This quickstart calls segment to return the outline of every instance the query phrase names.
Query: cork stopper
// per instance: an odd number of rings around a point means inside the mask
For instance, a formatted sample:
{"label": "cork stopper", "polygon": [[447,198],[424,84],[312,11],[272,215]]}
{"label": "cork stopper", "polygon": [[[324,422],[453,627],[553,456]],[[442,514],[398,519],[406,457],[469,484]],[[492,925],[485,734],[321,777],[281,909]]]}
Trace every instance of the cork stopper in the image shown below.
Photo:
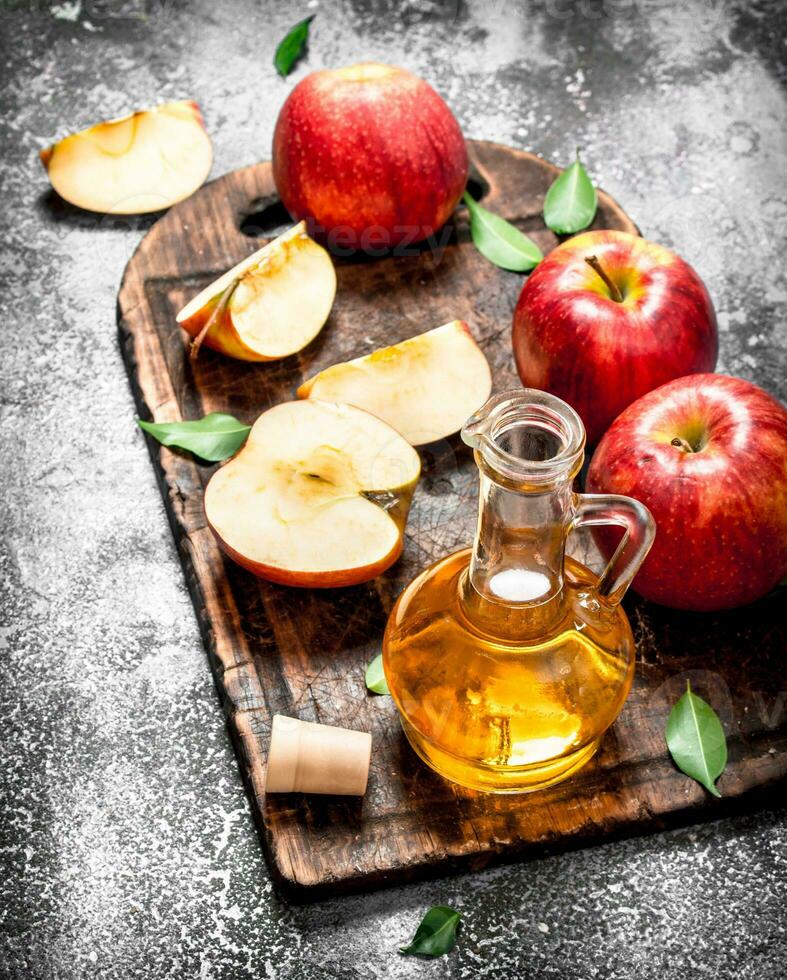
{"label": "cork stopper", "polygon": [[367,785],[371,753],[371,734],[307,722],[276,714],[273,719],[268,757],[265,788],[267,793],[294,792],[339,795],[364,795]]}

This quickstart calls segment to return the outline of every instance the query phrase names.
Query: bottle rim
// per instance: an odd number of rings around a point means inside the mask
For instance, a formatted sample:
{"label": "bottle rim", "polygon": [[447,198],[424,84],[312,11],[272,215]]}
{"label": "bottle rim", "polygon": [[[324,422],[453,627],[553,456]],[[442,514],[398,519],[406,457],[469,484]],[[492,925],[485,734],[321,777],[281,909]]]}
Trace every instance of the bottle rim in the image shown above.
{"label": "bottle rim", "polygon": [[[492,395],[482,407],[468,419],[461,431],[462,440],[480,455],[489,470],[511,481],[538,485],[572,477],[579,470],[584,455],[585,431],[582,421],[574,409],[560,398],[541,389],[508,389]],[[528,431],[527,446],[535,445],[550,453],[542,458],[532,458],[513,451],[510,445],[523,442],[521,430]]]}

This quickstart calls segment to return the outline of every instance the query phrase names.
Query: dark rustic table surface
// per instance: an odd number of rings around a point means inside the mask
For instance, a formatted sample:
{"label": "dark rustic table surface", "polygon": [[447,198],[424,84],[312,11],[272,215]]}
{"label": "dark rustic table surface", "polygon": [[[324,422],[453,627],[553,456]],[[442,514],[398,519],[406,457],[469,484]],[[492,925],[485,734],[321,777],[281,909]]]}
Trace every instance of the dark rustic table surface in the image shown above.
{"label": "dark rustic table surface", "polygon": [[[215,146],[214,176],[268,156],[277,109],[294,83],[311,69],[373,59],[396,62],[427,77],[447,97],[468,136],[499,140],[567,164],[578,145],[594,178],[626,207],[646,235],[675,248],[700,270],[717,305],[722,344],[720,366],[785,397],[785,261],[787,117],[784,58],[787,10],[779,0],[725,4],[719,0],[546,0],[402,0],[194,3],[171,0],[5,0],[2,16],[2,170],[0,428],[2,443],[0,862],[0,976],[28,980],[200,978],[507,977],[776,980],[787,971],[787,812],[773,810],[461,877],[306,907],[286,906],[271,888],[133,405],[115,334],[115,297],[124,266],[150,220],[105,220],[64,207],[51,197],[36,153],[54,138],[136,107],[185,96],[201,103]],[[461,909],[466,923],[455,953],[436,962],[419,962],[396,954],[428,906],[441,903]],[[309,56],[285,82],[270,64],[277,39],[305,13],[317,13]]]}

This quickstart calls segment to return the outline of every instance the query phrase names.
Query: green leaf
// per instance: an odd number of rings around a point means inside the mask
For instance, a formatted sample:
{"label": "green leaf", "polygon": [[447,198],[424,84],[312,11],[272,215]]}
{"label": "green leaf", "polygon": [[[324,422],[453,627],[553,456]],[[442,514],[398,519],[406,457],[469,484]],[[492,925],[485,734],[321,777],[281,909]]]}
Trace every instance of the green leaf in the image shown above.
{"label": "green leaf", "polygon": [[669,716],[665,732],[667,745],[673,759],[680,770],[701,784],[717,798],[721,795],[714,784],[725,768],[727,760],[727,748],[725,735],[720,720],[710,705],[694,694],[687,683],[687,691],[674,706]]}
{"label": "green leaf", "polygon": [[543,254],[535,243],[507,221],[478,204],[466,191],[462,197],[470,213],[470,228],[474,245],[482,255],[498,267],[511,271],[522,272],[531,270],[542,260]]}
{"label": "green leaf", "polygon": [[139,426],[163,445],[185,449],[206,460],[213,462],[223,460],[233,455],[245,442],[251,427],[243,424],[230,415],[219,413],[211,413],[199,420],[168,423],[150,423],[138,419]]}
{"label": "green leaf", "polygon": [[448,906],[435,906],[428,910],[417,929],[411,942],[408,946],[400,948],[400,953],[407,955],[422,955],[435,957],[448,953],[454,947],[456,939],[456,931],[460,921],[460,914]]}
{"label": "green leaf", "polygon": [[587,228],[593,221],[597,208],[597,192],[580,161],[578,153],[576,161],[553,182],[546,195],[544,203],[544,219],[547,226],[557,234],[573,234]]}
{"label": "green leaf", "polygon": [[368,689],[374,693],[382,695],[389,695],[390,693],[383,670],[382,661],[382,654],[378,654],[369,664],[366,669],[365,676],[365,682]]}
{"label": "green leaf", "polygon": [[286,77],[290,72],[295,62],[302,53],[308,39],[310,24],[316,15],[313,14],[301,21],[292,28],[279,44],[275,52],[274,65],[281,77]]}

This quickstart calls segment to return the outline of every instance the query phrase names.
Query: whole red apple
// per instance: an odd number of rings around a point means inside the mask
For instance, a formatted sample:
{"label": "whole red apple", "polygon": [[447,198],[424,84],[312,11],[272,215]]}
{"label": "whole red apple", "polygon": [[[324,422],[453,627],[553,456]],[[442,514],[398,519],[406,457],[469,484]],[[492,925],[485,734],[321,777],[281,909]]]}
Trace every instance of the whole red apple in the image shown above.
{"label": "whole red apple", "polygon": [[402,69],[384,64],[367,63],[334,70],[320,70],[306,77],[294,89],[282,107],[276,125],[273,144],[273,173],[283,203],[295,218],[308,220],[311,233],[326,238],[332,247],[375,251],[416,242],[435,234],[451,215],[467,183],[468,161],[465,142],[458,123],[441,97],[422,79]]}
{"label": "whole red apple", "polygon": [[546,390],[564,399],[578,411],[586,427],[589,446],[595,445],[620,411],[643,394],[676,377],[714,370],[718,351],[716,317],[707,290],[695,270],[669,249],[627,233],[601,230],[583,233],[558,246],[538,265],[523,287],[514,315],[513,346],[518,373],[525,386]]}
{"label": "whole red apple", "polygon": [[[655,543],[634,581],[633,588],[647,599],[672,607],[699,611],[723,609],[749,603],[766,594],[787,574],[787,411],[778,401],[750,382],[716,374],[699,374],[675,380],[642,397],[626,409],[605,434],[592,459],[586,486],[590,492],[624,494],[638,499],[649,508],[659,527]],[[603,551],[610,552],[616,543],[604,532],[597,536]]]}

